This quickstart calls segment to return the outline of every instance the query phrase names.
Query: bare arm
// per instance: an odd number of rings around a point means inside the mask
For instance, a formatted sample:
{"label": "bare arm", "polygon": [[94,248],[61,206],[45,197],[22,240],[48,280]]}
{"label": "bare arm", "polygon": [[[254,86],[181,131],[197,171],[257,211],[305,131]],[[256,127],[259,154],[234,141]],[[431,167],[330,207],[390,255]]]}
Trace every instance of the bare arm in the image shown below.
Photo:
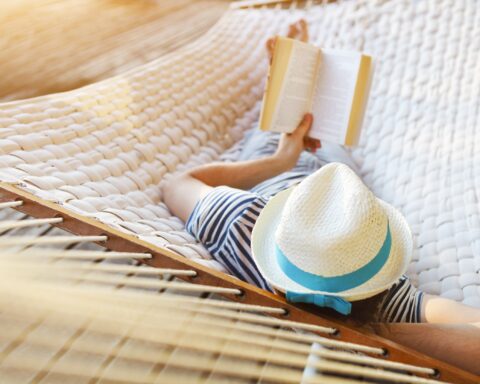
{"label": "bare arm", "polygon": [[479,324],[416,324],[400,323],[382,324],[378,323],[372,326],[377,334],[423,353],[427,355],[457,366],[480,376],[480,366],[478,362],[480,361],[480,333]]}
{"label": "bare arm", "polygon": [[261,182],[277,175],[289,169],[288,165],[278,154],[259,159],[236,162],[216,162],[192,169],[188,174],[192,177],[200,181],[209,186],[214,187],[222,185],[226,185],[234,188],[243,189],[249,189]]}
{"label": "bare arm", "polygon": [[236,163],[225,163],[217,162],[195,168],[170,180],[168,184],[164,187],[163,194],[164,201],[172,213],[184,221],[187,221],[197,202],[212,190],[214,187],[224,185],[241,189],[247,189],[261,182],[282,172],[286,169],[281,160],[274,156],[270,156],[262,159],[238,162]]}
{"label": "bare arm", "polygon": [[215,187],[223,185],[241,189],[249,189],[261,182],[275,176],[292,168],[296,163],[301,153],[306,146],[314,150],[319,146],[319,142],[304,142],[304,138],[311,126],[313,118],[311,114],[307,114],[294,132],[282,135],[277,150],[274,155],[263,158],[232,163],[219,162],[205,165],[193,169],[174,178],[164,187],[163,194],[164,201],[172,213],[184,221],[186,221],[194,208],[196,203]]}
{"label": "bare arm", "polygon": [[422,304],[422,322],[450,324],[455,323],[459,324],[462,323],[476,323],[480,324],[480,309],[476,308],[457,302],[453,300],[433,295],[425,294]]}
{"label": "bare arm", "polygon": [[[261,159],[232,163],[214,163],[196,168],[173,179],[163,189],[164,201],[174,215],[186,221],[200,198],[204,197],[213,187],[224,185],[241,189],[248,189],[265,180],[275,176],[291,168],[295,165],[302,150],[308,148],[314,151],[320,147],[320,141],[305,136],[311,125],[312,116],[308,115],[293,134],[282,135],[277,152],[272,156]],[[288,37],[308,42],[308,27],[306,21],[302,19],[289,26]],[[269,58],[272,58],[276,39],[272,38],[267,41],[266,46]]]}
{"label": "bare arm", "polygon": [[422,324],[416,324],[406,323],[372,324],[375,333],[421,352],[480,375],[480,367],[478,363],[480,357],[480,309],[468,306],[455,301],[437,296],[425,294],[422,304]]}
{"label": "bare arm", "polygon": [[206,165],[191,170],[188,174],[192,177],[212,187],[224,185],[240,189],[249,189],[263,181],[278,175],[294,167],[303,149],[305,148],[303,140],[311,125],[312,121],[312,114],[307,114],[294,132],[290,134],[283,134],[281,138],[276,152],[272,155],[264,158],[231,163],[219,162]]}

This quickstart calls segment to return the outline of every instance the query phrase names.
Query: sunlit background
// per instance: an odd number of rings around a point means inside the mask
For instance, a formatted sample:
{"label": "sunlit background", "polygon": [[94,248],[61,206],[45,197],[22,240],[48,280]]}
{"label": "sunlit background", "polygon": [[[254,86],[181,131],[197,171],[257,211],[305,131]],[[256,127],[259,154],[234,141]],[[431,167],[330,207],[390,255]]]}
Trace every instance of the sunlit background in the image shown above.
{"label": "sunlit background", "polygon": [[0,0],[0,101],[13,100],[73,89],[117,74],[158,57],[199,37],[217,21],[228,6],[228,1],[214,0],[13,0]]}

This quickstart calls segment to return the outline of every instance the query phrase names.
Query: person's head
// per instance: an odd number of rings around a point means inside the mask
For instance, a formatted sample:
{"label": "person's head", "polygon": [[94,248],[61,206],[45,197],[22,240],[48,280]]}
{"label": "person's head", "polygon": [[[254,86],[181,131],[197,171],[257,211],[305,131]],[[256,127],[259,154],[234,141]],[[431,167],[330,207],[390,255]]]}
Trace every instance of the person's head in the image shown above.
{"label": "person's head", "polygon": [[262,211],[254,227],[252,235],[252,253],[258,268],[267,281],[278,290],[285,293],[287,300],[294,302],[306,302],[333,308],[344,314],[350,313],[351,302],[367,299],[386,291],[405,271],[412,255],[413,245],[410,230],[403,216],[395,209],[375,196],[348,166],[338,163],[331,163],[309,176],[298,185],[281,192],[271,199]]}

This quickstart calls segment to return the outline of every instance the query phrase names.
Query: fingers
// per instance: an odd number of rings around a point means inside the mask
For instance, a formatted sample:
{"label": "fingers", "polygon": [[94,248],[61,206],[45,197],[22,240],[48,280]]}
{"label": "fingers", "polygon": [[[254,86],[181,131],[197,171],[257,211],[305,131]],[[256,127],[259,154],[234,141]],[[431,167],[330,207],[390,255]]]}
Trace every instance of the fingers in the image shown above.
{"label": "fingers", "polygon": [[305,137],[312,124],[313,120],[313,115],[310,113],[306,113],[308,114],[305,114],[302,120],[293,133],[293,134],[297,135],[301,137]]}
{"label": "fingers", "polygon": [[273,54],[277,37],[271,37],[273,38],[269,38],[266,43],[266,47],[267,49],[270,61],[271,63],[273,56]]}
{"label": "fingers", "polygon": [[308,113],[304,115],[302,122],[301,122],[299,127],[303,133],[304,136],[307,133],[311,126],[313,121],[313,115],[310,113]]}
{"label": "fingers", "polygon": [[318,149],[321,148],[321,144],[320,140],[308,137],[307,134],[312,125],[313,121],[313,115],[310,113],[306,113],[297,128],[292,134],[299,137],[303,139],[304,148],[309,151],[314,152]]}
{"label": "fingers", "polygon": [[276,38],[274,37],[267,39],[266,46],[267,50],[272,51],[273,51],[275,43]]}
{"label": "fingers", "polygon": [[318,139],[314,139],[309,137],[305,137],[304,140],[304,148],[308,151],[312,152],[316,152],[317,149],[321,148],[321,143]]}

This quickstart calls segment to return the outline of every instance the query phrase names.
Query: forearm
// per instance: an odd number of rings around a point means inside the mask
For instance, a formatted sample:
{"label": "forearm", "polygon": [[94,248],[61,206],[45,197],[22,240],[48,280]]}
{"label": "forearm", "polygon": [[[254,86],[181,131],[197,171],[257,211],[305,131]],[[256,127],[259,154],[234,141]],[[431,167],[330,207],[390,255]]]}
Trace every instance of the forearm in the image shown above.
{"label": "forearm", "polygon": [[478,362],[480,359],[480,329],[474,325],[466,324],[421,324],[393,323],[391,324],[374,324],[373,326],[377,334],[384,337],[416,350],[427,355],[444,361],[470,371],[476,374],[480,374],[480,368]]}
{"label": "forearm", "polygon": [[425,294],[422,304],[422,322],[435,323],[471,323],[480,322],[480,309],[473,307],[448,299],[437,296]]}
{"label": "forearm", "polygon": [[[218,162],[198,167],[175,177],[165,184],[163,188],[163,200],[174,215],[186,221],[197,203],[215,187],[224,185],[240,189],[250,189],[261,182],[289,170],[296,164],[301,153],[305,147],[303,141],[312,123],[312,116],[308,113],[293,133],[281,134],[276,153],[270,156],[258,159],[231,163],[224,163]],[[319,143],[314,143],[306,147],[315,150]]]}
{"label": "forearm", "polygon": [[258,159],[231,163],[217,162],[195,168],[188,172],[189,175],[206,184],[213,187],[224,185],[241,189],[249,189],[263,181],[278,175],[288,170],[291,166],[276,155]]}

